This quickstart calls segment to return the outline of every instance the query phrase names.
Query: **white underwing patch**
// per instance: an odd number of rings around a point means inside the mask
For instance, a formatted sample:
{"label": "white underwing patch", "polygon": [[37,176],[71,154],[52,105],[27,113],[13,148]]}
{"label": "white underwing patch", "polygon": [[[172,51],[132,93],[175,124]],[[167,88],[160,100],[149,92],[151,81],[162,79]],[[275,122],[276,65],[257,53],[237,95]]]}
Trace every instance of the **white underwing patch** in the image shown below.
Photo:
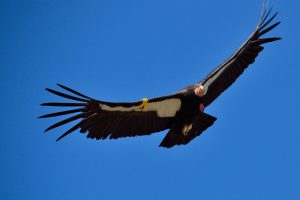
{"label": "white underwing patch", "polygon": [[[210,78],[208,80],[203,86],[204,88],[204,95],[207,93],[209,85],[220,76],[220,74],[227,68],[225,67],[224,67],[221,69],[215,74]],[[227,66],[229,66],[228,64]]]}
{"label": "white underwing patch", "polygon": [[147,105],[147,109],[145,110],[140,110],[139,106],[126,107],[120,106],[112,107],[105,104],[100,103],[99,105],[102,110],[109,111],[119,111],[124,112],[135,111],[139,112],[156,111],[157,115],[160,117],[173,117],[175,116],[177,111],[180,110],[181,106],[181,100],[176,98],[172,98],[170,99],[166,99],[162,101],[153,102],[149,102]]}
{"label": "white underwing patch", "polygon": [[181,106],[181,100],[179,99],[174,98],[172,99],[168,99],[158,102],[149,103],[148,105],[148,109],[146,110],[152,111],[156,111],[159,117],[173,117],[175,116],[177,111],[180,110]]}

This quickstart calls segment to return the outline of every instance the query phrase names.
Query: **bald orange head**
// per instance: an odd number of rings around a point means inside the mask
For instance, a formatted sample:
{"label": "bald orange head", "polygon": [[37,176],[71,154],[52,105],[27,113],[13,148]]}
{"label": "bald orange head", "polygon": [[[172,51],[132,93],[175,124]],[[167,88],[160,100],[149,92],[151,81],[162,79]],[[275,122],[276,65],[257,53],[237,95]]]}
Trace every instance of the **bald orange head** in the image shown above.
{"label": "bald orange head", "polygon": [[196,86],[194,90],[195,95],[200,96],[198,97],[203,97],[205,93],[205,90],[203,86],[201,85],[197,86]]}

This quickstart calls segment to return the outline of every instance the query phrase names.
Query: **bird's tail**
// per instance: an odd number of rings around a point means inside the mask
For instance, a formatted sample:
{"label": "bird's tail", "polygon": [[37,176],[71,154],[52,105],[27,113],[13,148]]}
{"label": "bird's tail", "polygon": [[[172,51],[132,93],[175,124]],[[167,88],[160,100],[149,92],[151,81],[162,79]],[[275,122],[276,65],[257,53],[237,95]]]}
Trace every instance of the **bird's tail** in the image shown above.
{"label": "bird's tail", "polygon": [[217,118],[214,117],[205,113],[201,113],[190,123],[177,123],[172,126],[167,134],[164,138],[159,146],[168,148],[172,147],[176,145],[183,145],[187,144],[196,137],[198,136],[204,131],[208,128],[213,125]]}
{"label": "bird's tail", "polygon": [[64,98],[76,101],[71,103],[55,102],[42,103],[41,106],[68,107],[72,107],[73,109],[52,113],[40,116],[39,118],[45,118],[61,116],[72,114],[76,114],[68,118],[58,122],[48,127],[45,131],[46,132],[50,130],[76,120],[81,119],[81,121],[74,126],[59,137],[56,141],[58,141],[64,137],[77,129],[81,128],[80,132],[85,132],[91,125],[96,117],[96,112],[99,107],[97,102],[98,101],[60,84],[57,85],[66,91],[74,94],[72,95],[66,94],[58,91],[47,88],[45,89],[49,92]]}

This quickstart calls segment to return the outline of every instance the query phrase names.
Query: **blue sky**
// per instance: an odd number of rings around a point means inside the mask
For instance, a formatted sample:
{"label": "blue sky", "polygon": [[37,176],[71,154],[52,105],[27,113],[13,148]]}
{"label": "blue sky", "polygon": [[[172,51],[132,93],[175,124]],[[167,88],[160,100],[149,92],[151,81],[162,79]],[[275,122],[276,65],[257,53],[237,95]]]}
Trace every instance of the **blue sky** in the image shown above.
{"label": "blue sky", "polygon": [[260,15],[261,1],[239,1],[235,0],[219,1],[180,0],[124,1],[92,0],[80,1],[42,0],[14,1],[0,1],[0,85],[2,106],[0,152],[0,199],[28,199],[32,200],[69,199],[205,199],[209,200],[234,199],[300,199],[300,155],[299,104],[300,100],[299,36],[300,2],[295,0],[285,1],[274,0],[270,1],[280,13],[277,19],[284,22],[269,35],[284,37],[282,41],[265,45],[265,49],[239,80],[205,111],[218,118],[217,122],[202,135],[188,145],[169,149],[158,148],[159,144],[166,132],[162,132],[149,136],[107,141],[86,140],[84,135],[74,133],[58,143],[54,141],[67,127],[59,128],[44,135],[43,130],[57,120],[41,120],[36,117],[55,110],[50,108],[43,108],[38,105],[46,101],[59,101],[58,97],[46,93],[45,87],[55,88],[56,83],[64,84],[95,98],[110,101],[134,101],[146,97],[154,97],[172,93],[187,85],[200,80],[238,48],[253,30]]}

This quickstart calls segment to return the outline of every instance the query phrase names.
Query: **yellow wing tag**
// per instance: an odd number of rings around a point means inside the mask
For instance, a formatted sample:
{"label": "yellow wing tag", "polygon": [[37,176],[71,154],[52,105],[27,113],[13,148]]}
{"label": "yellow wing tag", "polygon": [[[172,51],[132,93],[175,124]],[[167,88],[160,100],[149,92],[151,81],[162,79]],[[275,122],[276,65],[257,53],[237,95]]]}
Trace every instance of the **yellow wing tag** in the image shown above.
{"label": "yellow wing tag", "polygon": [[147,109],[148,103],[149,100],[147,98],[143,98],[142,101],[141,105],[138,106],[138,109],[141,111],[145,111]]}

